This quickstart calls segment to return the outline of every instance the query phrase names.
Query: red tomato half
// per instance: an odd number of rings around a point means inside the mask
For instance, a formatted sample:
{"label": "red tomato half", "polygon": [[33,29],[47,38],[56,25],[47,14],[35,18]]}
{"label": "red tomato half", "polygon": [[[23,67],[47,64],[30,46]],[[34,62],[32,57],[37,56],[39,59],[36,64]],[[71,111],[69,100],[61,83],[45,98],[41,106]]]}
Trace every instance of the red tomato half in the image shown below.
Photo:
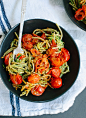
{"label": "red tomato half", "polygon": [[28,82],[33,83],[34,84],[39,82],[40,78],[41,77],[37,74],[31,74],[28,78]]}
{"label": "red tomato half", "polygon": [[85,17],[85,13],[82,8],[80,8],[75,12],[75,16],[74,16],[76,20],[80,20],[79,21],[84,19]]}
{"label": "red tomato half", "polygon": [[67,62],[70,58],[70,54],[68,50],[64,48],[62,48],[61,51],[60,55],[61,61]]}
{"label": "red tomato half", "polygon": [[54,39],[52,39],[51,47],[56,47],[57,45]]}
{"label": "red tomato half", "polygon": [[54,52],[58,51],[58,49],[54,49],[50,48],[46,51],[46,53],[48,56],[52,56],[52,57],[56,56],[56,53]]}
{"label": "red tomato half", "polygon": [[58,78],[51,78],[51,82],[50,82],[52,87],[55,88],[60,88],[62,85],[62,80],[59,76]]}
{"label": "red tomato half", "polygon": [[46,39],[46,36],[44,32],[41,37],[41,38]]}
{"label": "red tomato half", "polygon": [[7,66],[9,63],[9,58],[12,53],[12,52],[8,54],[7,54],[4,59],[5,59],[4,62]]}
{"label": "red tomato half", "polygon": [[36,96],[39,96],[43,94],[45,90],[45,87],[43,87],[40,85],[36,85],[35,87],[31,89],[31,93]]}
{"label": "red tomato half", "polygon": [[30,34],[25,34],[26,35],[23,35],[22,40],[23,44],[25,42],[28,42],[32,40],[32,35]]}
{"label": "red tomato half", "polygon": [[51,74],[52,77],[58,78],[59,77],[61,72],[59,68],[57,66],[56,68],[54,67],[47,73]]}
{"label": "red tomato half", "polygon": [[24,42],[22,45],[23,48],[27,50],[30,50],[33,46],[33,45],[30,41],[28,42]]}
{"label": "red tomato half", "polygon": [[16,75],[14,75],[10,74],[10,79],[12,82],[12,83],[17,85],[22,83],[22,76],[18,74]]}
{"label": "red tomato half", "polygon": [[41,54],[40,53],[39,51],[35,49],[31,49],[32,56],[35,57]]}

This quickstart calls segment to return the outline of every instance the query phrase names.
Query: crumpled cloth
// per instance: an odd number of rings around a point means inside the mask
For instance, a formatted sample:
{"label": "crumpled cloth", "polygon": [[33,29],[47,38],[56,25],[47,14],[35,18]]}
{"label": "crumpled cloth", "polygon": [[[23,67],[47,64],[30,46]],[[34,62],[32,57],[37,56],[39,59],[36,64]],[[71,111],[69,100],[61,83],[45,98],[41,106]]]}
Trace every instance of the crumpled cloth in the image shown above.
{"label": "crumpled cloth", "polygon": [[[77,27],[69,18],[66,13],[64,8],[62,0],[27,0],[27,8],[25,18],[25,20],[30,19],[38,18],[45,19],[52,21],[58,24],[68,31],[68,33],[72,36],[76,43],[78,47],[80,55],[80,69],[79,74],[75,82],[71,88],[64,94],[58,98],[52,101],[44,103],[36,103],[30,102],[20,99],[9,91],[4,84],[0,76],[0,115],[6,116],[4,115],[13,116],[33,116],[45,114],[56,114],[62,112],[62,113],[68,110],[74,103],[75,98],[83,91],[86,86],[86,44],[86,32]],[[4,37],[9,30],[18,23],[20,22],[21,2],[23,1],[19,0],[0,0],[0,35],[2,35],[2,39],[1,37],[0,42],[1,43]],[[3,24],[5,29],[2,28]],[[3,9],[5,11],[2,13]],[[5,7],[4,8],[4,9],[1,8]],[[5,13],[4,15],[2,14]]]}

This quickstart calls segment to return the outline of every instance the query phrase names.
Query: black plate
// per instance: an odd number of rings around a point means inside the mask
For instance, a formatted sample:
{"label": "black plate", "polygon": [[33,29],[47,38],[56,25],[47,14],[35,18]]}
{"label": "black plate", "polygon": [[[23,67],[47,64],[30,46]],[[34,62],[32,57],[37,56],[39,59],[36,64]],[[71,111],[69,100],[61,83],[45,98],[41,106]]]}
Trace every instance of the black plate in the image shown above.
{"label": "black plate", "polygon": [[[76,79],[79,71],[79,68],[80,62],[78,49],[74,41],[68,33],[62,28],[61,28],[63,32],[63,40],[65,43],[65,48],[69,50],[70,54],[70,60],[68,62],[70,68],[70,72],[66,74],[62,77],[63,81],[63,86],[61,88],[57,89],[51,89],[49,86],[46,90],[43,95],[38,97],[34,96],[31,94],[30,94],[26,97],[27,96],[20,97],[23,99],[28,101],[39,102],[44,102],[52,100],[60,96],[64,93],[72,86]],[[50,21],[39,19],[31,19],[33,20],[29,20],[25,21],[24,28],[23,34],[24,33],[32,33],[33,30],[37,28],[45,28],[49,27],[51,28],[58,29],[55,23],[54,23]],[[0,53],[0,57],[1,57],[6,50],[9,49],[10,45],[10,44],[15,37],[14,32],[17,32],[18,34],[19,28],[19,24],[17,25],[12,29],[9,32],[4,39],[1,45]],[[0,58],[0,63],[1,61],[0,67],[1,77],[3,81],[9,90],[13,92],[14,94],[18,96],[20,95],[20,91],[18,89],[17,91],[13,88],[11,83],[8,81],[9,77],[8,72],[7,73],[5,69],[4,69],[2,65],[4,64],[4,59],[2,59]]]}
{"label": "black plate", "polygon": [[66,12],[71,20],[80,28],[85,31],[86,31],[86,24],[82,23],[84,22],[78,21],[74,18],[75,13],[74,10],[73,10],[71,5],[69,5],[69,1],[71,0],[63,0],[64,5]]}

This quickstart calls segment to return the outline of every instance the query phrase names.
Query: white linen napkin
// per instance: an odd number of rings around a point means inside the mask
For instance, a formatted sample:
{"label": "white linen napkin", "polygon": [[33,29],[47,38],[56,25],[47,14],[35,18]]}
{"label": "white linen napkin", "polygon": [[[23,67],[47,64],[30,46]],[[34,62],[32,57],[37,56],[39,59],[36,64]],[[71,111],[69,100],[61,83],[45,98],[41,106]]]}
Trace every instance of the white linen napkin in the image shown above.
{"label": "white linen napkin", "polygon": [[[86,78],[85,80],[86,74],[86,36],[86,32],[77,27],[68,17],[64,9],[63,3],[62,0],[41,0],[28,0],[27,5],[27,9],[25,19],[26,20],[30,18],[31,19],[38,18],[47,19],[57,23],[64,28],[71,34],[74,39],[76,39],[75,41],[78,46],[78,47],[80,54],[80,63],[81,63],[80,67],[80,71],[76,81],[75,82],[71,88],[64,94],[58,98],[52,101],[44,103],[34,103],[30,102],[20,99],[10,92],[6,87],[2,81],[1,76],[0,79],[0,115],[5,115],[12,116],[10,115],[17,116],[32,116],[46,114],[55,114],[66,111],[72,106],[77,95],[83,91],[86,86]],[[18,23],[20,22],[21,3],[21,0],[0,0],[0,35],[2,35],[2,37],[0,41],[1,42],[6,34],[10,29],[12,27]]]}

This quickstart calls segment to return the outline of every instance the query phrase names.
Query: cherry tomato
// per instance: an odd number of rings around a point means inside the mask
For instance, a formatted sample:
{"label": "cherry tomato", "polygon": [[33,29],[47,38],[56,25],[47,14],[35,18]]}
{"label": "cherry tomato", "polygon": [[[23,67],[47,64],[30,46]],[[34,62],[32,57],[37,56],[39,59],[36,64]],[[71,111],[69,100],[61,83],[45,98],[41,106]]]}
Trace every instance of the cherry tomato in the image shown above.
{"label": "cherry tomato", "polygon": [[31,49],[32,56],[35,57],[41,54],[40,53],[39,51],[35,49]]}
{"label": "cherry tomato", "polygon": [[54,39],[52,39],[51,47],[56,47],[57,45]]}
{"label": "cherry tomato", "polygon": [[59,68],[58,67],[54,67],[47,73],[51,74],[52,77],[58,78],[59,77],[61,72]]}
{"label": "cherry tomato", "polygon": [[40,85],[36,85],[35,87],[31,89],[31,93],[36,96],[39,96],[43,94],[45,90],[45,87],[43,87]]}
{"label": "cherry tomato", "polygon": [[54,57],[56,54],[55,52],[59,50],[57,49],[55,49],[49,48],[46,52],[47,55],[50,56]]}
{"label": "cherry tomato", "polygon": [[28,42],[32,40],[32,35],[30,34],[25,34],[26,35],[23,35],[22,40],[23,44],[25,42]]}
{"label": "cherry tomato", "polygon": [[33,45],[30,41],[28,42],[24,42],[22,45],[23,48],[27,50],[30,50],[33,46]]}
{"label": "cherry tomato", "polygon": [[28,82],[32,83],[33,84],[38,83],[40,79],[40,76],[37,74],[31,74],[28,78]]}
{"label": "cherry tomato", "polygon": [[35,72],[40,72],[42,75],[43,71],[48,71],[49,67],[49,63],[47,57],[47,55],[42,55],[42,58],[38,58],[37,62],[36,60],[35,68]]}
{"label": "cherry tomato", "polygon": [[32,44],[34,45],[38,43],[39,41],[39,39],[32,39]]}
{"label": "cherry tomato", "polygon": [[16,55],[16,59],[17,58],[20,60],[24,58],[26,56],[24,55],[23,55],[19,53]]}
{"label": "cherry tomato", "polygon": [[82,8],[83,12],[84,10],[85,16],[86,18],[86,5],[83,5]]}
{"label": "cherry tomato", "polygon": [[22,83],[22,76],[18,74],[16,75],[10,74],[10,79],[12,82],[12,83],[17,85]]}
{"label": "cherry tomato", "polygon": [[41,38],[46,39],[46,36],[44,32],[41,37]]}
{"label": "cherry tomato", "polygon": [[12,53],[12,52],[8,54],[7,54],[4,59],[5,59],[4,62],[7,66],[9,63],[9,58]]}
{"label": "cherry tomato", "polygon": [[60,59],[60,57],[58,56],[56,57],[50,57],[49,59],[51,63],[52,66],[56,67],[60,67],[63,63]]}
{"label": "cherry tomato", "polygon": [[70,58],[70,54],[68,50],[64,48],[61,49],[60,57],[61,61],[67,62]]}
{"label": "cherry tomato", "polygon": [[74,16],[76,20],[80,20],[79,21],[84,19],[85,17],[85,12],[82,10],[85,8],[81,9],[83,8],[79,8],[75,13],[75,16]]}
{"label": "cherry tomato", "polygon": [[51,78],[51,82],[50,82],[52,87],[55,88],[60,88],[62,85],[62,80],[59,76],[58,78]]}

